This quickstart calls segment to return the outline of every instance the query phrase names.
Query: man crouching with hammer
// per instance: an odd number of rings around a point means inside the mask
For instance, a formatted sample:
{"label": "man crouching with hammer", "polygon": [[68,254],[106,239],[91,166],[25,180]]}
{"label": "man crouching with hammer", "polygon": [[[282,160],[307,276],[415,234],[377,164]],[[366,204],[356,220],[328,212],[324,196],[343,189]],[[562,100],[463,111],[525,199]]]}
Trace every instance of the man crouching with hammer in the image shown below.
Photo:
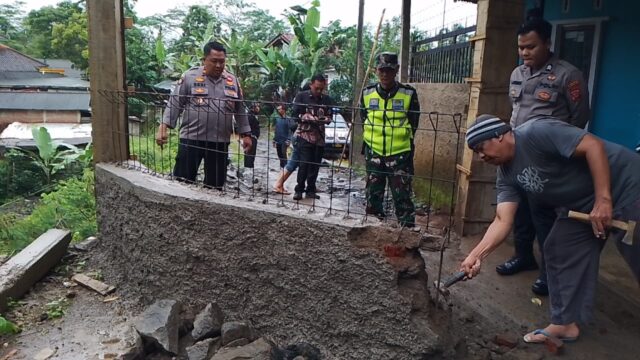
{"label": "man crouching with hammer", "polygon": [[460,265],[470,279],[479,273],[483,259],[506,239],[511,229],[520,198],[526,196],[530,203],[556,208],[558,216],[544,246],[550,298],[551,322],[546,328],[533,331],[524,336],[524,341],[530,343],[543,343],[549,338],[559,339],[565,342],[575,341],[580,334],[579,323],[589,322],[593,307],[598,276],[600,253],[607,238],[613,240],[640,283],[640,242],[635,222],[640,220],[640,156],[620,145],[602,140],[584,130],[551,118],[541,118],[530,121],[514,129],[494,115],[480,115],[467,131],[466,140],[469,147],[484,161],[499,167],[497,175],[497,204],[496,216],[481,240]]}

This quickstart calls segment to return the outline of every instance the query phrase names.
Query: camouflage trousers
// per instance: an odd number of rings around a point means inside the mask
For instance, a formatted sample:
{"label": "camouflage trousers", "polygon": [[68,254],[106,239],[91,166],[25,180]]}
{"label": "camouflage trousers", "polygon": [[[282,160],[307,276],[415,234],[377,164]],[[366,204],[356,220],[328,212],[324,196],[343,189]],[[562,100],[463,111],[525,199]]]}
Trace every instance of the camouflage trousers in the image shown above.
{"label": "camouflage trousers", "polygon": [[385,190],[388,182],[391,193],[393,198],[396,216],[400,224],[411,227],[415,222],[415,208],[411,198],[412,192],[412,177],[411,175],[413,159],[411,152],[402,153],[396,155],[383,157],[373,153],[368,147],[365,147],[365,154],[367,177],[366,197],[367,201],[366,213],[375,215],[381,218],[385,216],[383,205]]}

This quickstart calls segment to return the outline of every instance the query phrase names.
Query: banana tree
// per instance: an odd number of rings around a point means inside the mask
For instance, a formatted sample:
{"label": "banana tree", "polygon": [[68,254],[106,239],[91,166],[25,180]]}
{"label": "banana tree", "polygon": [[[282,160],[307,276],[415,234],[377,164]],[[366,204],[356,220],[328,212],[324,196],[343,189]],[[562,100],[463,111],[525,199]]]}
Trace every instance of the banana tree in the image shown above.
{"label": "banana tree", "polygon": [[64,169],[72,163],[78,160],[80,156],[85,152],[73,145],[53,140],[46,128],[42,127],[32,128],[32,135],[37,148],[37,152],[15,147],[12,151],[22,154],[29,158],[34,165],[42,171],[46,178],[46,184],[50,186],[54,175]]}
{"label": "banana tree", "polygon": [[251,68],[256,66],[254,62],[258,45],[250,41],[247,35],[239,36],[236,31],[232,31],[229,37],[221,40],[227,51],[227,58],[226,62],[228,67],[240,80],[241,84],[244,89],[244,81],[249,77]]}
{"label": "banana tree", "polygon": [[318,29],[320,21],[319,1],[314,0],[309,10],[299,6],[292,7],[293,11],[287,16],[296,36],[289,45],[285,45],[279,49],[270,48],[266,52],[261,49],[256,50],[259,65],[264,87],[271,87],[279,90],[278,99],[286,101],[291,101],[302,84],[320,70],[319,64],[324,48],[319,41],[319,33]]}

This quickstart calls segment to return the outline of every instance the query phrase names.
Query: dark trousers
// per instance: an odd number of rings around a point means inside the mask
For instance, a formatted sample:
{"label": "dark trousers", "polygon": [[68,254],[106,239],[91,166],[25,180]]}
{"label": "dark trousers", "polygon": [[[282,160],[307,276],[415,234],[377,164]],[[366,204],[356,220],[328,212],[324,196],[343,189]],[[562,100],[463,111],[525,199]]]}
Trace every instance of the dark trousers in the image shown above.
{"label": "dark trousers", "polygon": [[280,163],[280,167],[283,168],[286,166],[287,162],[287,152],[288,146],[286,143],[280,144],[276,143],[277,156],[278,156]]}
{"label": "dark trousers", "polygon": [[307,194],[316,192],[316,182],[324,150],[324,146],[318,146],[300,138],[298,146],[300,151],[300,164],[297,175],[297,184],[295,188],[295,192],[306,192]]}
{"label": "dark trousers", "polygon": [[252,145],[251,150],[247,153],[244,154],[244,167],[247,168],[253,168],[254,166],[255,161],[255,157],[257,149],[258,140],[256,138],[252,137],[251,136]]}
{"label": "dark trousers", "polygon": [[540,268],[540,278],[546,280],[546,269],[544,255],[544,244],[557,216],[555,210],[551,208],[543,208],[529,202],[525,196],[522,196],[514,220],[514,241],[516,256],[532,261],[534,260],[533,249],[533,242],[537,237],[541,256],[539,262]]}
{"label": "dark trousers", "polygon": [[195,182],[200,164],[204,158],[204,169],[205,175],[203,183],[208,186],[221,189],[225,182],[226,178],[227,167],[228,147],[229,143],[219,142],[200,141],[196,140],[180,139],[176,161],[173,174],[180,180],[191,182]]}
{"label": "dark trousers", "polygon": [[[605,241],[614,241],[621,255],[626,260],[640,285],[640,228],[636,228],[632,245],[621,243],[626,231],[609,228],[607,240],[600,239],[595,237],[591,224],[562,217],[557,219],[546,241],[544,250],[547,262],[548,282],[551,312],[551,323],[556,324],[569,324],[573,322],[588,323],[591,319],[595,301],[595,295],[597,286],[600,254],[605,244]],[[640,221],[640,198],[631,205],[614,213],[614,218],[622,220],[631,220]]]}

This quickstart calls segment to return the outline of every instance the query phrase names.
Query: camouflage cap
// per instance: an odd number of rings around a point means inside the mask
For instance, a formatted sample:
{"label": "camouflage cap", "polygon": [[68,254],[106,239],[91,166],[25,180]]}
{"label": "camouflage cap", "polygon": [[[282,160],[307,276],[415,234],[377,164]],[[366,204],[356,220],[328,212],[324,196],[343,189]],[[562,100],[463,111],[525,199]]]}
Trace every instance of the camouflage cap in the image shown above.
{"label": "camouflage cap", "polygon": [[386,68],[391,68],[396,69],[399,67],[398,62],[398,56],[396,53],[390,52],[383,52],[378,55],[377,60],[377,69]]}

